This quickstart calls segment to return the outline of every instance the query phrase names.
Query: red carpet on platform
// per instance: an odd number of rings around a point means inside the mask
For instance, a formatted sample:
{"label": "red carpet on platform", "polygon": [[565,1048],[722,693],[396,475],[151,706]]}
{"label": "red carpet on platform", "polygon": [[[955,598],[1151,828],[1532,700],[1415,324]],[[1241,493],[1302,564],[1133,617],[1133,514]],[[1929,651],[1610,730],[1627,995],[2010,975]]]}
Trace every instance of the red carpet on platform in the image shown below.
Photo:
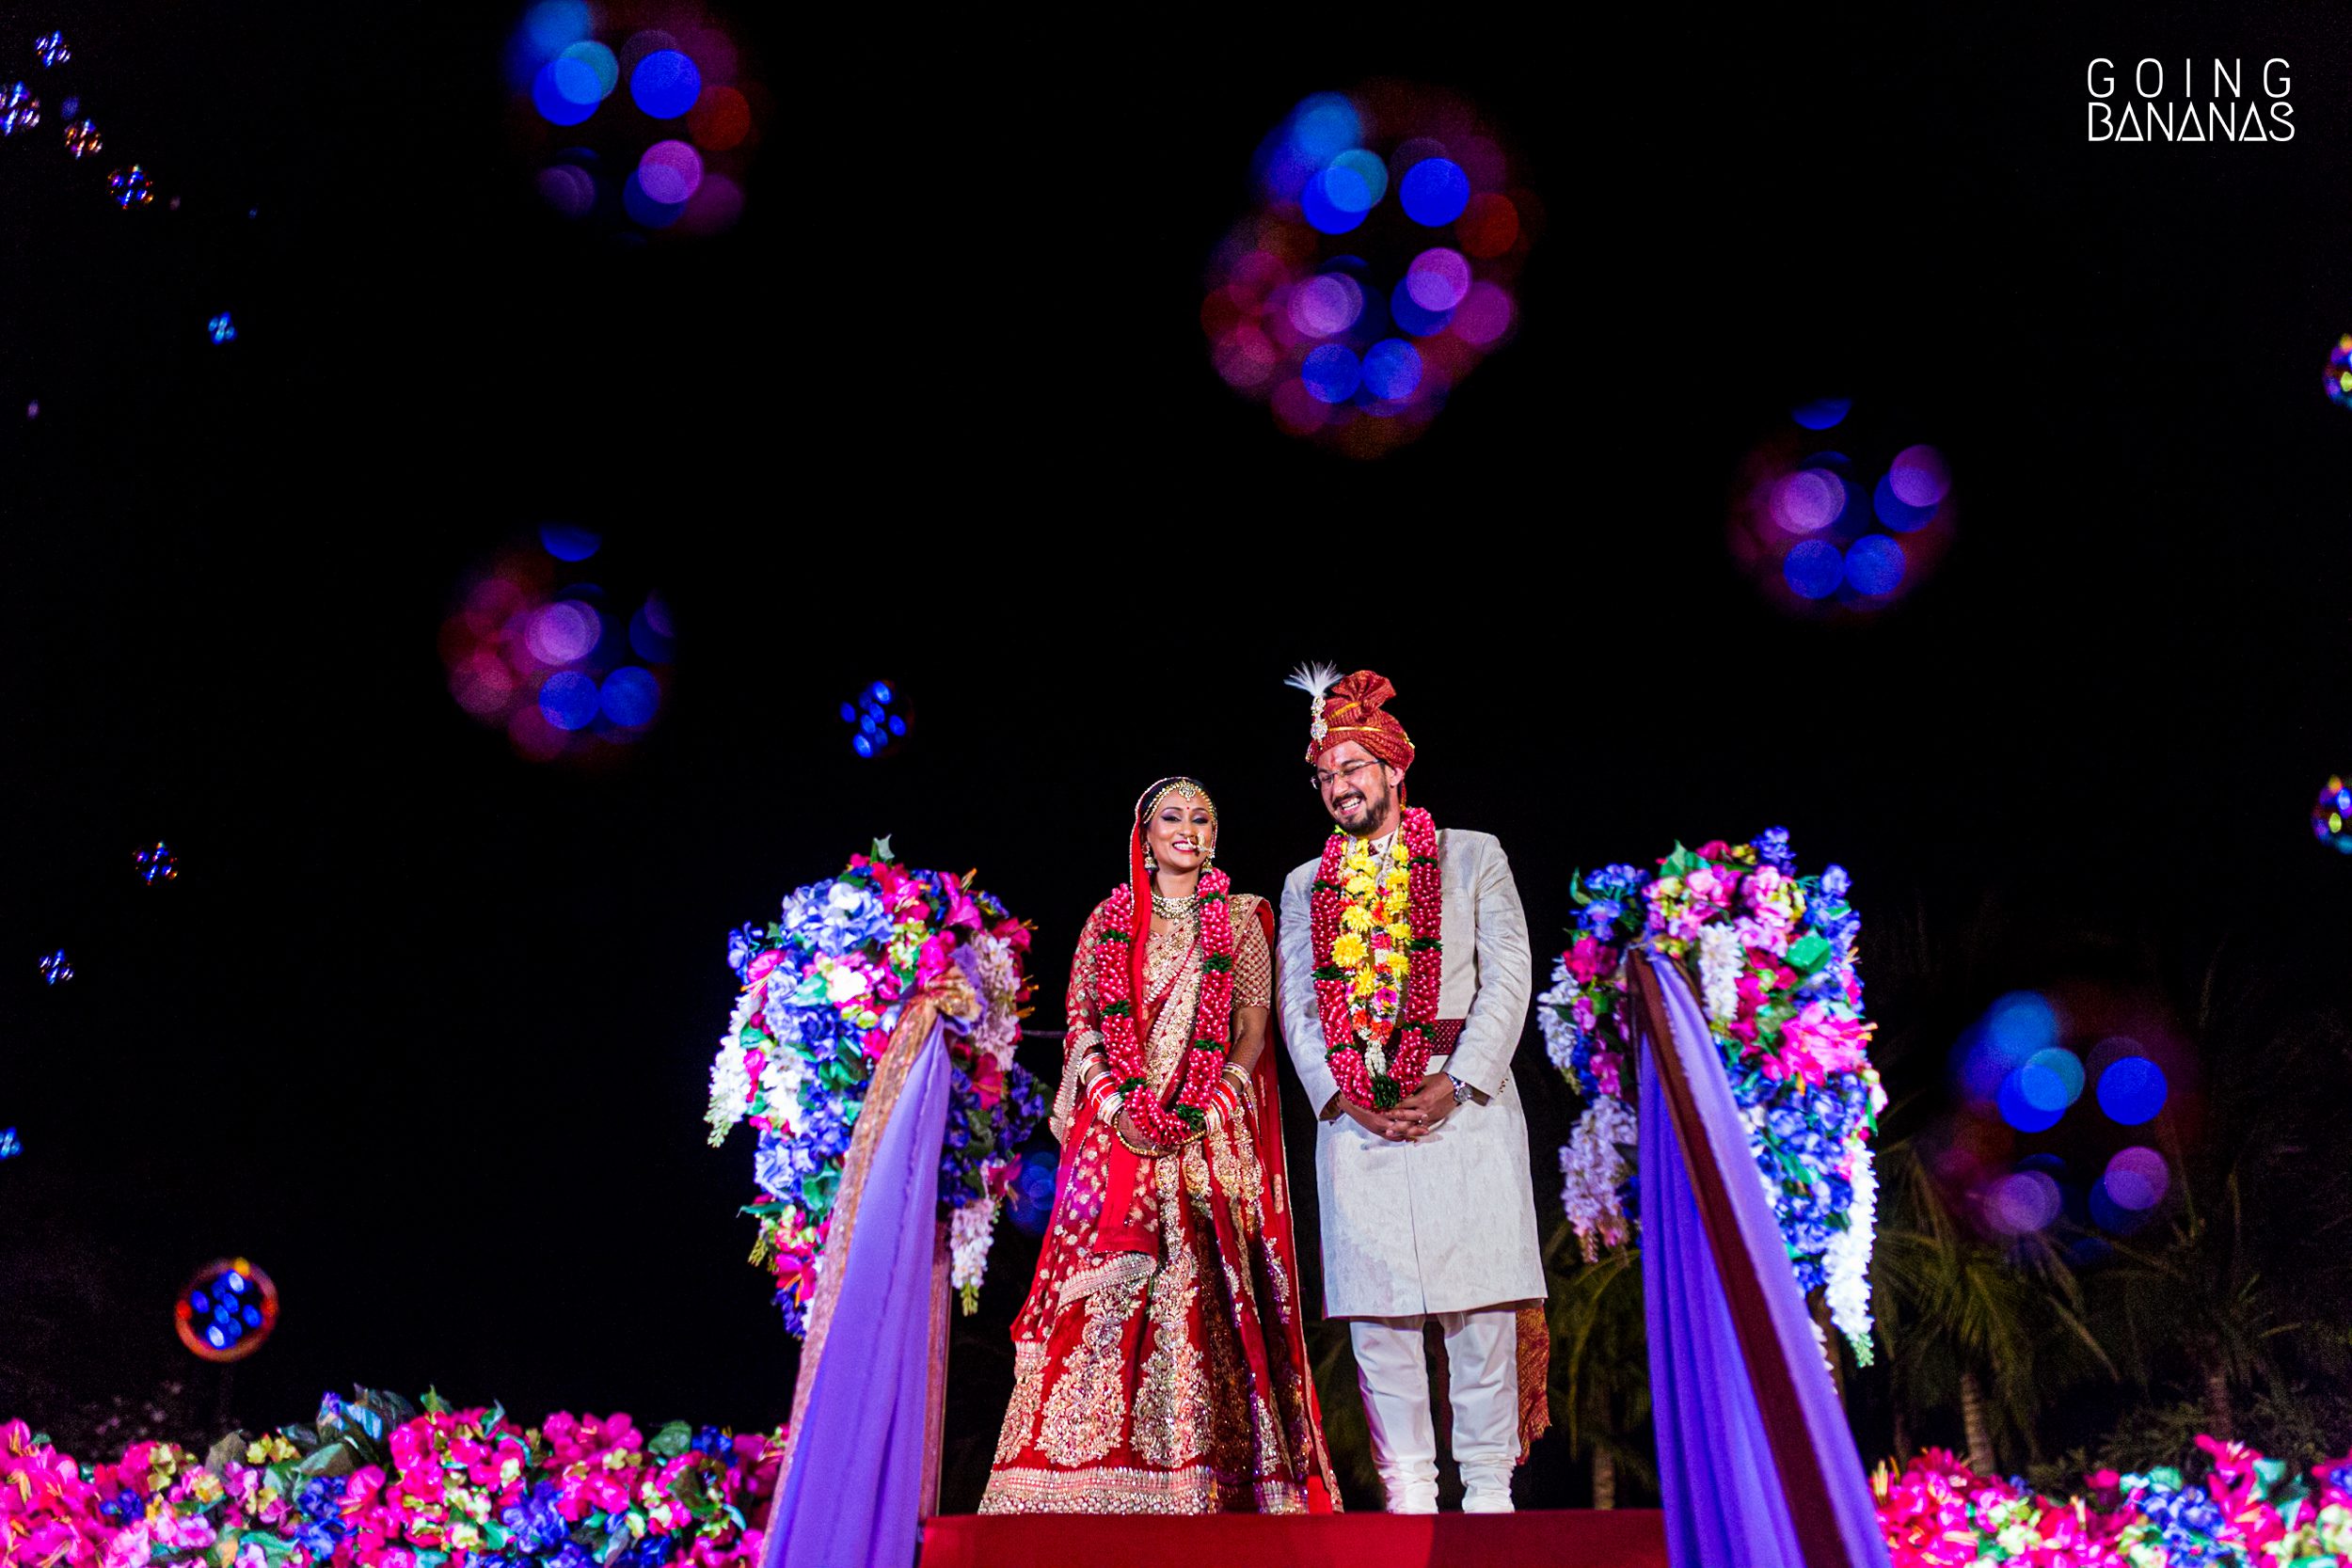
{"label": "red carpet on platform", "polygon": [[1321,1516],[943,1515],[924,1523],[920,1568],[1668,1568],[1661,1513],[1650,1510],[1526,1512],[1502,1515],[1355,1513]]}

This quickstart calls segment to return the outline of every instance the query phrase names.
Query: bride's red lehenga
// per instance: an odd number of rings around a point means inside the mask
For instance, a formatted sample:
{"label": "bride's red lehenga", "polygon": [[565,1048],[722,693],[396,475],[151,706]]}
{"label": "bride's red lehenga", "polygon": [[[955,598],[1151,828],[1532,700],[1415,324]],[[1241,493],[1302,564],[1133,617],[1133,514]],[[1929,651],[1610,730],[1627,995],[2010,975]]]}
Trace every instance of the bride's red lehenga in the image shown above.
{"label": "bride's red lehenga", "polygon": [[[1289,1196],[1283,1167],[1271,1032],[1243,1087],[1227,1076],[1208,1108],[1206,1131],[1170,1156],[1138,1158],[1125,1149],[1095,1097],[1076,1096],[1073,1068],[1102,1037],[1095,959],[1111,900],[1090,916],[1073,968],[1064,1077],[1053,1122],[1063,1137],[1057,1195],[1031,1291],[1013,1327],[1016,1378],[981,1513],[1320,1513],[1337,1499],[1306,1356]],[[1136,1018],[1152,1090],[1168,1104],[1194,1028],[1204,955],[1197,915],[1148,939]],[[1232,896],[1233,1012],[1272,1004],[1271,914],[1261,898]]]}

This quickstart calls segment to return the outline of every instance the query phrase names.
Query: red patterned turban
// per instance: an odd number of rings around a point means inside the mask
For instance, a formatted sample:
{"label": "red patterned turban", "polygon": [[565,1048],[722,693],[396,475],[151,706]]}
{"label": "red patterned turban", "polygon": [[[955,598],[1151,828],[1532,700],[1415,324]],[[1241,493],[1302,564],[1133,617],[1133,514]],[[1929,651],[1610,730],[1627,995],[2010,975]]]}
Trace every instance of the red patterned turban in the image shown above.
{"label": "red patterned turban", "polygon": [[1359,671],[1340,680],[1330,666],[1318,666],[1296,671],[1287,683],[1308,691],[1313,702],[1314,718],[1306,759],[1313,764],[1326,750],[1353,740],[1384,763],[1401,769],[1410,768],[1416,751],[1403,725],[1383,705],[1396,694],[1387,678],[1371,670]]}

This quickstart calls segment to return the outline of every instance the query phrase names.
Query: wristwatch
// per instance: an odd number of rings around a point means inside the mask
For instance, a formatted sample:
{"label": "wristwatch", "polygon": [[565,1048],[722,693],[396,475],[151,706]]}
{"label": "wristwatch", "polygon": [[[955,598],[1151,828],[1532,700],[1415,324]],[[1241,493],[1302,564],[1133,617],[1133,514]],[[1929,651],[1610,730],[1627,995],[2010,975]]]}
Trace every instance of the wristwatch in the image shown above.
{"label": "wristwatch", "polygon": [[1453,1085],[1454,1102],[1458,1106],[1468,1101],[1472,1092],[1471,1085],[1449,1072],[1446,1075]]}

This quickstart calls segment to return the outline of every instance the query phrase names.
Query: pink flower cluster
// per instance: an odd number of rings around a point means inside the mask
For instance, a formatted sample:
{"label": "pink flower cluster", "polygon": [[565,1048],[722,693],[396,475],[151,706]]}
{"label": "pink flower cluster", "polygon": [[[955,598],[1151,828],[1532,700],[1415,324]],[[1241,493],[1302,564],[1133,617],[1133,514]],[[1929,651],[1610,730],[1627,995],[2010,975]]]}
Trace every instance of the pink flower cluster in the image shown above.
{"label": "pink flower cluster", "polygon": [[2061,1501],[2036,1494],[2012,1481],[1980,1476],[1948,1451],[1930,1449],[1899,1474],[1883,1465],[1872,1479],[1878,1514],[1893,1568],[1971,1568],[1979,1563],[2013,1564],[2023,1568],[2156,1568],[2184,1563],[2293,1563],[2296,1568],[2352,1568],[2352,1455],[2312,1467],[2318,1486],[2280,1485],[2286,1467],[2245,1446],[2201,1435],[2197,1442],[2211,1463],[2201,1487],[2189,1484],[2175,1468],[2122,1477],[2110,1469],[2088,1476],[2086,1492]]}
{"label": "pink flower cluster", "polygon": [[0,1563],[78,1568],[135,1568],[183,1561],[214,1568],[467,1568],[488,1563],[574,1568],[622,1561],[633,1568],[723,1568],[758,1562],[763,1539],[758,1521],[774,1483],[782,1433],[739,1436],[674,1423],[649,1441],[623,1413],[601,1418],[557,1413],[537,1430],[512,1425],[497,1408],[454,1411],[429,1397],[424,1411],[396,1398],[365,1392],[349,1403],[329,1397],[314,1426],[287,1428],[252,1440],[233,1433],[201,1460],[170,1443],[133,1444],[118,1461],[84,1468],[15,1420],[0,1426]]}

